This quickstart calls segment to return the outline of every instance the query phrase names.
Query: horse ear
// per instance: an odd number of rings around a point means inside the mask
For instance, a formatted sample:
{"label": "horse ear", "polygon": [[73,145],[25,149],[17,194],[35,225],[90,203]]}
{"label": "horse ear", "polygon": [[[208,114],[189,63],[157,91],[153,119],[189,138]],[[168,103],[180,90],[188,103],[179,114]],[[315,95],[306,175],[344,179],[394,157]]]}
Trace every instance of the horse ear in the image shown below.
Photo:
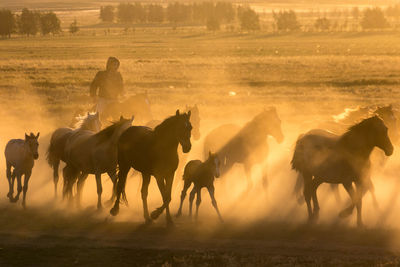
{"label": "horse ear", "polygon": [[134,119],[134,115],[131,116],[131,121],[135,120]]}
{"label": "horse ear", "polygon": [[177,117],[179,114],[180,116],[179,108],[176,112]]}
{"label": "horse ear", "polygon": [[122,115],[120,117],[120,121],[122,121],[124,119]]}
{"label": "horse ear", "polygon": [[90,114],[89,110],[87,113],[87,116],[91,115]]}
{"label": "horse ear", "polygon": [[25,140],[29,139],[29,134],[28,136],[25,132]]}
{"label": "horse ear", "polygon": [[209,149],[209,157],[213,156],[212,155],[211,151]]}
{"label": "horse ear", "polygon": [[36,139],[38,139],[40,135],[40,132],[38,132],[36,136]]}
{"label": "horse ear", "polygon": [[188,114],[188,118],[190,118],[191,114],[191,110],[189,110],[187,114]]}

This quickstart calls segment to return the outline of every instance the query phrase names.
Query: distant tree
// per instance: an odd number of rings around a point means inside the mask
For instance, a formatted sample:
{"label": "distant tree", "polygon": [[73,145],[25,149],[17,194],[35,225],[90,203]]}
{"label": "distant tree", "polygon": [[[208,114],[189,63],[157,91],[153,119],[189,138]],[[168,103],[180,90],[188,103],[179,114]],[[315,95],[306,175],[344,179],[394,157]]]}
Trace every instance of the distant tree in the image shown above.
{"label": "distant tree", "polygon": [[118,6],[117,13],[118,21],[124,23],[132,23],[134,19],[134,8],[132,4],[128,3],[120,3]]}
{"label": "distant tree", "polygon": [[114,16],[115,18],[114,11],[114,7],[110,5],[106,5],[108,6],[101,6],[100,9],[100,13],[99,18],[100,18],[102,22],[108,22],[110,23],[114,21]]}
{"label": "distant tree", "polygon": [[70,24],[69,31],[71,34],[74,34],[78,32],[79,30],[79,28],[77,24],[77,20],[75,18],[74,21]]}
{"label": "distant tree", "polygon": [[351,13],[351,14],[353,18],[353,19],[358,20],[360,16],[360,12],[358,7],[353,7]]}
{"label": "distant tree", "polygon": [[162,6],[160,5],[151,4],[147,6],[147,21],[156,23],[160,23],[164,21],[164,10]]}
{"label": "distant tree", "polygon": [[211,14],[208,18],[206,24],[207,30],[212,31],[216,31],[220,29],[220,22],[218,18],[215,14]]}
{"label": "distant tree", "polygon": [[387,7],[385,11],[385,12],[388,17],[391,17],[397,20],[399,19],[400,15],[400,4],[398,4],[396,5]]}
{"label": "distant tree", "polygon": [[46,35],[50,33],[55,34],[61,32],[61,28],[60,24],[61,24],[60,20],[55,13],[51,12],[47,12],[47,13],[40,14],[40,25],[41,33],[44,35]]}
{"label": "distant tree", "polygon": [[0,12],[0,35],[4,37],[7,36],[10,38],[11,36],[11,34],[15,28],[16,24],[14,15],[13,14],[10,10],[5,9],[1,9]]}
{"label": "distant tree", "polygon": [[277,30],[282,31],[294,31],[300,29],[300,25],[297,19],[296,13],[292,10],[288,10],[290,11],[281,11],[278,13],[273,12],[273,16]]}
{"label": "distant tree", "polygon": [[389,25],[383,13],[381,8],[377,7],[373,8],[369,8],[365,9],[363,13],[363,17],[361,23],[362,28],[365,29],[380,29],[387,28]]}
{"label": "distant tree", "polygon": [[168,21],[174,24],[174,27],[176,27],[178,23],[186,22],[191,20],[192,16],[192,7],[190,6],[175,2],[176,3],[168,4],[166,13]]}
{"label": "distant tree", "polygon": [[250,8],[246,8],[238,10],[239,18],[240,23],[242,30],[259,30],[260,28],[259,17],[255,11]]}
{"label": "distant tree", "polygon": [[330,29],[330,22],[327,18],[323,17],[325,18],[319,18],[315,21],[314,26],[317,31],[326,31]]}
{"label": "distant tree", "polygon": [[233,21],[235,14],[234,9],[232,3],[228,2],[217,2],[214,8],[215,10],[215,14],[216,18],[223,21],[228,23]]}
{"label": "distant tree", "polygon": [[146,11],[144,7],[143,7],[141,3],[136,2],[133,6],[132,9],[133,20],[136,22],[142,22],[140,23],[146,22]]}
{"label": "distant tree", "polygon": [[31,11],[26,8],[24,8],[19,18],[18,25],[19,23],[19,29],[20,33],[25,34],[28,36],[31,35],[36,35],[39,30],[40,25],[40,13]]}

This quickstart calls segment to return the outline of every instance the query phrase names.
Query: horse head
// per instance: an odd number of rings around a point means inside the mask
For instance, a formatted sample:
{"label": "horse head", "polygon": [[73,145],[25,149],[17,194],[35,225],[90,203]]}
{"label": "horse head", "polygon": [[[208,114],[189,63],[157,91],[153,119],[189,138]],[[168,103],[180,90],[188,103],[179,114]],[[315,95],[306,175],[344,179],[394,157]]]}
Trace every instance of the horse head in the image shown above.
{"label": "horse head", "polygon": [[275,107],[272,107],[268,108],[264,108],[264,109],[260,114],[256,116],[256,120],[258,120],[258,124],[259,124],[262,131],[274,137],[278,143],[282,143],[283,139],[284,141],[284,136],[282,132],[281,125],[281,121],[277,113],[277,111]]}
{"label": "horse head", "polygon": [[191,111],[191,114],[190,121],[193,127],[193,132],[192,132],[194,141],[195,140],[199,140],[201,136],[200,133],[200,115],[198,107],[196,103],[194,106],[187,106],[186,104],[186,108],[185,110],[186,112]]}
{"label": "horse head", "polygon": [[391,104],[389,105],[377,107],[373,114],[378,116],[382,119],[384,123],[388,128],[389,136],[392,141],[396,141],[399,137],[398,128],[398,123],[392,106]]}
{"label": "horse head", "polygon": [[191,148],[191,141],[190,141],[192,126],[190,122],[191,113],[190,109],[187,113],[182,113],[181,115],[178,109],[175,116],[177,125],[176,128],[176,134],[178,138],[178,140],[182,147],[182,151],[185,153],[189,152]]}
{"label": "horse head", "polygon": [[99,113],[97,112],[88,112],[86,116],[82,116],[78,117],[78,123],[74,126],[77,128],[79,128],[83,130],[89,130],[95,132],[97,132],[101,130],[102,125],[100,119]]}
{"label": "horse head", "polygon": [[367,127],[367,132],[371,135],[370,139],[374,146],[376,146],[381,149],[385,152],[386,156],[389,156],[393,154],[394,149],[388,134],[388,129],[384,123],[382,119],[377,116],[373,116],[373,117],[367,119],[362,122],[365,122]]}
{"label": "horse head", "polygon": [[220,176],[220,161],[218,156],[215,152],[214,154],[209,151],[209,156],[207,160],[208,164],[210,164],[212,172],[214,177],[219,178]]}
{"label": "horse head", "polygon": [[29,153],[32,154],[32,155],[34,159],[38,159],[39,155],[38,153],[38,149],[39,145],[38,140],[40,134],[39,132],[36,136],[32,133],[29,134],[31,135],[27,135],[25,132],[25,144]]}

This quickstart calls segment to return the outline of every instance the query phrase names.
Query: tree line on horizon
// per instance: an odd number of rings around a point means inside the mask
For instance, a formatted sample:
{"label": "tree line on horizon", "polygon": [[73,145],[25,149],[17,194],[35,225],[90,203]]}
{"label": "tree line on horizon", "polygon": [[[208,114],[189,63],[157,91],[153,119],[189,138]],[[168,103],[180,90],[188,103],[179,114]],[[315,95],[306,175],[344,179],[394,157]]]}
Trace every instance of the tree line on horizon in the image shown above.
{"label": "tree line on horizon", "polygon": [[[227,24],[226,29],[235,29],[235,25],[239,25],[240,29],[246,31],[256,31],[261,29],[261,21],[263,14],[256,12],[248,6],[236,5],[229,2],[199,2],[190,4],[180,3],[171,3],[164,7],[159,4],[142,4],[137,2],[133,4],[129,3],[121,3],[115,6],[109,5],[100,7],[99,18],[103,23],[120,25],[126,27],[133,24],[160,24],[167,23],[172,24],[173,28],[186,25],[201,25],[212,31],[219,31],[222,24]],[[400,4],[383,9],[378,7],[367,8],[360,10],[357,6],[346,12],[335,10],[321,13],[312,11],[301,13],[302,16],[315,18],[312,24],[300,24],[297,12],[290,10],[282,10],[278,12],[272,11],[272,19],[271,28],[276,32],[305,31],[339,31],[344,28],[349,28],[347,17],[352,18],[354,28],[360,27],[364,30],[382,29],[399,26],[390,25],[388,18],[394,21],[400,21]],[[48,12],[32,11],[25,8],[18,15],[7,9],[0,9],[0,37],[10,37],[14,33],[28,36],[39,34],[45,35],[61,33],[60,20],[54,12]],[[71,23],[69,31],[73,34],[79,30],[76,19]],[[345,17],[340,28],[335,17]]]}

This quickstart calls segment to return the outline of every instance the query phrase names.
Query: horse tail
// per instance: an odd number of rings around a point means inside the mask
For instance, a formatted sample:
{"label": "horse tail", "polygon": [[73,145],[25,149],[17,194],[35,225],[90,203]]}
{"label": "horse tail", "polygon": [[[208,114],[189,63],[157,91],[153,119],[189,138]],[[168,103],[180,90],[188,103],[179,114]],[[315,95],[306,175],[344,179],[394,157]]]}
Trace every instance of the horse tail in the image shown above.
{"label": "horse tail", "polygon": [[303,135],[301,135],[296,142],[296,143],[293,155],[291,162],[291,166],[293,170],[300,171],[304,166],[304,156],[303,158],[304,153],[304,149],[303,138],[302,140]]}
{"label": "horse tail", "polygon": [[46,153],[46,159],[49,165],[52,167],[56,166],[60,159],[58,155],[57,154],[57,149],[52,139],[50,142],[50,144]]}

